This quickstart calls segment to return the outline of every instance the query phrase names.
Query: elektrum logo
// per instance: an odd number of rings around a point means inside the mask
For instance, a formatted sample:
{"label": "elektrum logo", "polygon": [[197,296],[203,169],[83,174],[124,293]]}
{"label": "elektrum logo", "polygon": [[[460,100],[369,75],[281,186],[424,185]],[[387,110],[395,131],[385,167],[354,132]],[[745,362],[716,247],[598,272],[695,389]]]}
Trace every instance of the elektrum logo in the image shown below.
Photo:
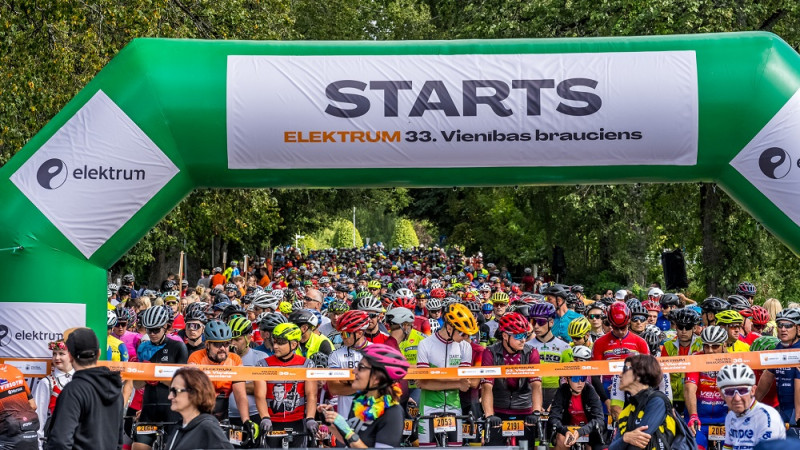
{"label": "elektrum logo", "polygon": [[53,158],[44,162],[39,168],[37,172],[37,179],[39,184],[44,188],[50,190],[57,189],[65,183],[68,175],[68,170],[66,164],[61,159]]}
{"label": "elektrum logo", "polygon": [[763,151],[759,158],[759,167],[766,176],[772,179],[779,179],[783,178],[789,173],[791,166],[791,159],[789,155],[784,149],[777,147],[772,147]]}

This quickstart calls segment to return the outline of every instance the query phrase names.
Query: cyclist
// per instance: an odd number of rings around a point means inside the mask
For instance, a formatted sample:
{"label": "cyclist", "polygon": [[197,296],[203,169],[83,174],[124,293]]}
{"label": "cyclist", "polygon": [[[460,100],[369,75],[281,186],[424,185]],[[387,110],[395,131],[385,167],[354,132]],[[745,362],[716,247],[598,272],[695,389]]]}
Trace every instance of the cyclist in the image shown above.
{"label": "cyclist", "polygon": [[[784,422],[794,426],[799,422],[797,419],[800,413],[800,371],[795,367],[784,367],[764,370],[759,382],[756,397],[759,401],[764,398],[769,388],[773,385],[777,386],[779,405],[778,409]],[[776,320],[779,342],[775,349],[795,349],[800,348],[800,337],[798,333],[800,326],[800,310],[793,308],[787,308],[778,313]]]}
{"label": "cyclist", "polygon": [[[417,303],[416,298],[411,290],[407,289],[400,289],[395,293],[395,297],[392,301],[392,307],[403,307],[408,309],[412,312],[416,310],[416,305]],[[428,321],[423,315],[415,315],[414,318],[413,328],[424,335],[431,335],[430,326]]]}
{"label": "cyclist", "polygon": [[682,306],[678,295],[670,293],[664,293],[658,299],[661,309],[659,313],[656,325],[664,331],[669,331],[671,328],[671,324],[669,318],[671,313]]}
{"label": "cyclist", "polygon": [[560,285],[552,285],[543,292],[548,303],[554,306],[555,310],[552,327],[552,334],[557,337],[569,343],[572,340],[567,331],[569,324],[575,319],[582,317],[580,314],[568,308],[567,299],[569,292]]}
{"label": "cyclist", "polygon": [[753,372],[746,364],[730,364],[722,367],[717,374],[716,383],[721,392],[729,411],[726,416],[725,423],[726,436],[724,443],[724,449],[751,450],[760,442],[776,439],[786,439],[786,431],[781,417],[775,409],[756,400],[754,387],[756,380]]}
{"label": "cyclist", "polygon": [[631,313],[630,331],[640,336],[644,331],[647,325],[648,319],[648,313],[647,311],[638,299],[629,299],[626,303]]}
{"label": "cyclist", "polygon": [[[493,306],[494,321],[499,327],[499,319],[507,312],[510,298],[507,293],[501,292],[496,292],[490,296],[489,301]],[[496,334],[496,327],[489,326],[495,329],[493,336]]]}
{"label": "cyclist", "polygon": [[442,316],[443,308],[442,301],[438,298],[433,297],[427,301],[427,309],[429,321],[429,324],[431,324],[432,332],[433,334],[433,326],[430,321],[436,321],[438,325],[437,329],[442,327],[444,323],[443,314]]}
{"label": "cyclist", "polygon": [[253,299],[252,304],[254,312],[257,316],[265,312],[274,312],[278,310],[280,300],[274,293],[263,291],[254,296]]}
{"label": "cyclist", "polygon": [[[450,305],[444,315],[444,325],[429,338],[423,340],[418,346],[417,367],[424,368],[469,367],[472,360],[472,349],[469,343],[470,337],[478,332],[478,326],[472,314],[466,306],[456,303]],[[459,391],[466,391],[471,386],[468,379],[451,380],[429,379],[416,382],[421,389],[420,408],[420,415],[428,415],[439,413],[448,413],[461,414],[461,408]],[[429,423],[421,421],[418,427],[420,446],[433,446],[434,442]],[[458,420],[456,433],[449,433],[448,441],[457,446],[461,441],[461,424]]]}
{"label": "cyclist", "polygon": [[[231,328],[225,323],[216,319],[208,322],[205,327],[204,333],[206,348],[193,353],[188,359],[188,364],[205,365],[217,365],[229,367],[242,366],[242,360],[236,353],[230,353],[232,334]],[[247,435],[256,437],[260,434],[259,425],[250,420],[249,403],[247,397],[244,381],[213,381],[213,385],[217,396],[212,414],[219,420],[224,420],[228,414],[229,398],[233,394],[239,411],[239,416],[248,418],[243,424]]]}
{"label": "cyclist", "polygon": [[[262,419],[262,427],[266,429],[283,430],[290,428],[294,430],[302,430],[309,435],[315,435],[319,427],[314,418],[317,405],[318,387],[316,382],[307,382],[303,380],[285,382],[273,381],[267,382],[267,400],[270,415],[268,419]],[[300,368],[313,368],[315,364],[311,360],[298,353],[302,332],[295,323],[284,323],[276,326],[271,336],[273,342],[274,354],[266,359],[268,367]],[[291,447],[306,447],[306,434],[299,439],[291,441]],[[269,446],[275,448],[281,446],[281,439],[268,437]]]}
{"label": "cyclist", "polygon": [[282,323],[288,323],[288,319],[281,312],[274,312],[270,313],[261,313],[264,314],[259,321],[259,329],[263,341],[261,345],[256,347],[255,349],[264,353],[269,356],[273,355],[272,342],[270,338],[272,332],[276,326]]}
{"label": "cyclist", "polygon": [[358,309],[368,313],[369,321],[369,325],[365,332],[366,339],[370,342],[384,344],[388,338],[388,334],[381,330],[384,309],[379,298],[369,296],[361,299]]}
{"label": "cyclist", "polygon": [[112,329],[117,326],[118,321],[116,312],[112,310],[107,310],[107,349],[106,358],[108,361],[127,362],[129,358],[127,347],[123,342],[115,337],[112,333]]}
{"label": "cyclist", "polygon": [[326,314],[329,320],[329,321],[319,327],[320,334],[328,337],[335,345],[338,348],[336,341],[341,339],[341,338],[335,328],[335,324],[337,323],[339,317],[350,309],[346,301],[335,299],[329,303]]}
{"label": "cyclist", "polygon": [[[779,338],[771,336],[761,336],[755,340],[751,348],[751,352],[759,352],[763,351],[774,350],[780,342]],[[771,383],[768,392],[759,400],[765,404],[777,409],[779,408],[779,402],[777,392],[777,387],[776,383]],[[756,378],[756,386],[758,386],[761,378],[765,370],[754,370]],[[758,390],[755,395],[758,397]]]}
{"label": "cyclist", "polygon": [[[243,366],[254,367],[266,367],[267,354],[250,348],[250,336],[253,331],[252,324],[247,318],[237,317],[229,321],[228,325],[232,331],[231,348],[241,359]],[[260,419],[269,415],[266,399],[266,382],[257,380],[245,382],[245,389],[247,396],[249,412],[249,420],[260,423]],[[229,400],[228,415],[231,425],[242,425],[243,423],[236,401],[235,396]]]}
{"label": "cyclist", "polygon": [[117,323],[112,330],[112,334],[118,339],[124,342],[128,353],[129,361],[138,361],[136,350],[141,341],[142,336],[139,334],[128,330],[128,327],[134,325],[136,321],[136,313],[131,309],[125,308],[120,306],[115,309],[115,312],[117,316]]}
{"label": "cyclist", "polygon": [[740,334],[742,330],[742,325],[744,321],[743,317],[739,312],[732,310],[725,310],[715,314],[716,324],[726,330],[728,334],[728,339],[726,343],[727,351],[732,353],[735,352],[744,352],[749,351],[750,346],[740,339]]}
{"label": "cyclist", "polygon": [[[350,310],[339,317],[336,326],[342,337],[342,346],[329,355],[329,368],[334,369],[354,369],[362,357],[360,350],[370,344],[363,334],[369,325],[368,313],[360,310]],[[330,394],[338,396],[338,412],[348,412],[352,405],[352,397],[355,391],[352,387],[352,381],[329,381],[326,388]]]}
{"label": "cyclist", "polygon": [[[600,398],[600,399],[606,413],[610,407],[609,391],[603,386],[602,377],[598,376],[589,376],[587,383],[592,385],[594,389]],[[573,357],[576,362],[584,362],[592,360],[592,350],[585,346],[577,346],[573,348]]]}
{"label": "cyclist", "polygon": [[[567,378],[567,382],[560,386],[555,396],[550,412],[547,428],[555,433],[555,439],[554,446],[556,450],[566,450],[576,443],[579,437],[589,436],[589,443],[593,449],[603,449],[601,431],[605,425],[603,409],[600,397],[588,380],[587,376],[574,375]],[[577,430],[569,431],[567,426],[580,426]]]}
{"label": "cyclist", "polygon": [[[707,449],[709,425],[719,425],[724,423],[728,408],[716,384],[717,376],[716,370],[708,372],[691,372],[686,374],[685,381],[684,394],[686,409],[686,416],[690,419],[686,422],[691,432],[695,433],[698,446]],[[727,331],[721,327],[712,325],[705,328],[701,335],[704,349],[696,354],[720,354],[726,352],[728,337]]]}
{"label": "cyclist", "polygon": [[[526,342],[537,350],[540,359],[543,364],[569,362],[573,361],[572,351],[569,344],[552,333],[556,309],[551,303],[537,303],[529,306],[529,319],[533,329],[533,336]],[[542,405],[544,409],[548,409],[559,385],[559,376],[549,376],[542,379]]]}
{"label": "cyclist", "polygon": [[293,311],[289,317],[289,322],[294,323],[301,331],[302,335],[300,341],[300,345],[297,349],[297,354],[310,359],[315,353],[320,352],[327,355],[331,354],[333,350],[333,344],[327,337],[314,333],[315,330],[319,324],[318,318],[312,311],[304,309]]}
{"label": "cyclist", "polygon": [[647,312],[647,325],[656,325],[661,311],[661,307],[659,301],[650,300],[646,300],[641,304]]}
{"label": "cyclist", "polygon": [[[649,348],[646,342],[639,336],[629,331],[629,327],[631,320],[631,313],[627,305],[620,301],[616,301],[609,307],[607,318],[611,327],[611,331],[600,337],[594,344],[592,349],[593,355],[593,360],[623,360],[629,356],[639,354],[649,354]],[[621,399],[612,398],[610,412],[614,420],[618,418],[624,403]],[[618,379],[619,375],[603,377],[604,388],[609,389],[614,378]]]}
{"label": "cyclist", "polygon": [[572,341],[569,345],[572,347],[580,345],[591,347],[593,343],[589,335],[591,328],[591,324],[587,318],[582,316],[570,322],[568,329],[568,333]]}
{"label": "cyclist", "polygon": [[736,289],[736,294],[740,295],[744,297],[749,301],[752,306],[753,300],[756,294],[756,288],[751,282],[745,281],[739,284]]}
{"label": "cyclist", "polygon": [[[386,313],[385,319],[390,329],[390,336],[387,340],[386,344],[399,350],[410,364],[416,366],[418,349],[419,343],[427,337],[413,327],[415,317],[409,308],[399,307],[395,307]],[[409,388],[412,389],[416,388],[416,384],[413,380],[409,380]]]}
{"label": "cyclist", "polygon": [[206,321],[207,321],[205,313],[200,308],[190,308],[188,312],[185,315],[185,327],[182,332],[183,336],[183,341],[186,346],[189,355],[197,351],[204,349],[205,345],[203,341],[203,334]]}
{"label": "cyclist", "polygon": [[[665,341],[662,348],[661,356],[684,356],[693,354],[702,350],[702,342],[699,337],[695,335],[693,331],[696,324],[701,321],[700,315],[691,308],[682,308],[672,313],[673,322],[675,323],[676,333],[676,337]],[[670,382],[672,389],[673,402],[677,411],[682,414],[685,409],[684,396],[684,374],[677,372],[670,374]]]}
{"label": "cyclist", "polygon": [[595,343],[599,337],[605,334],[603,323],[606,319],[605,309],[602,303],[596,302],[588,307],[586,316],[592,326],[588,336]]}
{"label": "cyclist", "polygon": [[362,357],[356,368],[353,384],[358,393],[354,401],[352,410],[348,412],[349,419],[345,420],[343,415],[334,411],[329,405],[324,405],[319,409],[324,413],[326,422],[331,423],[339,434],[339,438],[349,447],[362,448],[374,447],[395,448],[400,446],[402,439],[403,412],[400,406],[399,389],[396,383],[406,375],[409,365],[400,352],[386,345],[377,344],[366,347],[360,351]]}
{"label": "cyclist", "polygon": [[716,319],[715,317],[717,313],[730,309],[730,305],[723,299],[716,297],[708,297],[701,303],[702,315],[704,326],[716,325]]}
{"label": "cyclist", "polygon": [[752,325],[752,330],[760,335],[772,336],[772,330],[768,330],[768,325],[771,319],[768,310],[761,306],[755,305],[751,308],[752,312],[752,318],[751,316]]}
{"label": "cyclist", "polygon": [[[525,417],[528,425],[535,425],[535,419],[531,416],[534,411],[542,411],[542,381],[540,377],[530,378],[486,378],[481,380],[481,401],[489,429],[489,441],[487,446],[504,445],[504,439],[499,430],[503,420],[520,417]],[[523,315],[517,312],[510,312],[500,319],[499,329],[501,334],[500,341],[488,347],[483,353],[482,366],[510,366],[524,364],[540,364],[539,352],[526,342],[529,323]],[[535,438],[534,427],[530,426],[525,428],[525,438],[531,443]]]}
{"label": "cyclist", "polygon": [[[162,307],[154,306],[145,310],[141,315],[141,323],[145,328],[149,340],[143,340],[137,350],[139,362],[177,364],[186,364],[188,357],[188,352],[184,343],[167,337],[167,328],[170,314]],[[141,412],[138,419],[139,422],[173,422],[177,423],[180,419],[180,415],[170,410],[171,403],[168,398],[170,380],[160,381],[134,382],[135,388],[140,388],[144,384]],[[154,435],[139,435],[134,432],[132,450],[148,450],[152,447],[155,437]],[[173,430],[175,426],[166,426],[165,431],[166,435]]]}

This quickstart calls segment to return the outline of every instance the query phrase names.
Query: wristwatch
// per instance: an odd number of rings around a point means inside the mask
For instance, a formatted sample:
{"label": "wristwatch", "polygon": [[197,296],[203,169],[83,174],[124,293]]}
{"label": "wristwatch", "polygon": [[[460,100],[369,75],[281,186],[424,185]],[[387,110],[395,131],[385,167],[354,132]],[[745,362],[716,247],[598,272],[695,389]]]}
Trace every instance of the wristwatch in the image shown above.
{"label": "wristwatch", "polygon": [[355,432],[351,434],[351,436],[346,439],[347,444],[351,444],[359,441],[360,439],[359,435]]}

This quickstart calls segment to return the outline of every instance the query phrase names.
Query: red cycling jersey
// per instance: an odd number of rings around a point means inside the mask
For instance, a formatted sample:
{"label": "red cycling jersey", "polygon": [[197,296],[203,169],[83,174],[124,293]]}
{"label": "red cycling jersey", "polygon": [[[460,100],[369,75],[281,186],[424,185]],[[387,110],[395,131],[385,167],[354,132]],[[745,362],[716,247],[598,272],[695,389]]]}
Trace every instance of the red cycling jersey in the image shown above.
{"label": "red cycling jersey", "polygon": [[[618,338],[611,332],[605,334],[596,340],[592,348],[593,354],[593,360],[623,360],[631,355],[642,354],[649,355],[649,348],[645,340],[632,332],[628,331],[626,335],[622,338]],[[604,381],[610,380],[611,376],[603,376]]]}

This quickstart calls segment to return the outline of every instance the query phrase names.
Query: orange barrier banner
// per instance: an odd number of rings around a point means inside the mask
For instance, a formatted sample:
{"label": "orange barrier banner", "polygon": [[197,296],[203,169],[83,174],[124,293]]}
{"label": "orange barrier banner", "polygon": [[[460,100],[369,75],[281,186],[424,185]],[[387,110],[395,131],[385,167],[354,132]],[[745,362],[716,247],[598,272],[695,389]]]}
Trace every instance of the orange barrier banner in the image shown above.
{"label": "orange barrier banner", "polygon": [[[553,376],[590,375],[608,375],[621,373],[624,360],[559,363],[532,365],[472,367],[452,368],[413,368],[409,370],[408,379],[476,378],[515,378]],[[751,352],[665,357],[658,358],[663,371],[669,373],[715,371],[726,364],[743,363],[755,370],[782,367],[800,366],[800,350],[791,349],[760,352]],[[205,371],[212,380],[239,381],[261,380],[268,381],[303,380],[353,380],[353,374],[349,369],[317,369],[254,367],[236,367],[212,365],[201,365],[197,367]],[[121,372],[123,379],[144,381],[149,380],[168,380],[181,365],[149,363],[115,362],[101,361],[99,364]],[[26,366],[36,368],[36,373],[25,373],[29,376],[42,376],[41,365],[31,364],[35,361],[42,363],[49,360],[25,360],[14,364],[21,368]]]}

